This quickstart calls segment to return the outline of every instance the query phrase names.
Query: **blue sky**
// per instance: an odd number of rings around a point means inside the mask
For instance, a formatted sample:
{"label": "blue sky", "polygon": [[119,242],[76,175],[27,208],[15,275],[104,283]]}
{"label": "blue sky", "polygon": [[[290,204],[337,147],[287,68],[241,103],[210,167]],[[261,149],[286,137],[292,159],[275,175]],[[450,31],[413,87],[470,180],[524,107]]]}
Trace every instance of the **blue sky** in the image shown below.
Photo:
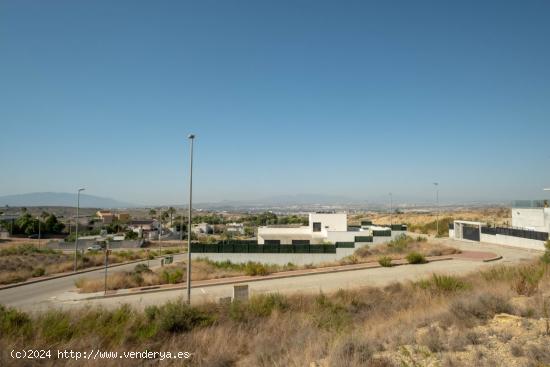
{"label": "blue sky", "polygon": [[315,194],[339,195],[362,199],[377,199],[392,191],[396,200],[421,201],[433,199],[433,181],[440,181],[442,201],[497,200],[543,197],[542,187],[550,186],[550,1],[70,1],[5,1],[0,2],[0,195],[40,191],[71,192],[84,185],[88,193],[142,204],[185,203],[187,192],[188,147],[186,137],[189,132],[197,134],[195,157],[195,201],[258,199],[272,195]]}

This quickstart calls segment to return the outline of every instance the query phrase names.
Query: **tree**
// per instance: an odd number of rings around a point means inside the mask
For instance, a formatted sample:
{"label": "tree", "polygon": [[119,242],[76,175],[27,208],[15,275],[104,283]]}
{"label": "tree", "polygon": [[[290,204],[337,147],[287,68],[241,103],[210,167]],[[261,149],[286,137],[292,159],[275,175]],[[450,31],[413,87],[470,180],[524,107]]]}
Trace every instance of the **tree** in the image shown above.
{"label": "tree", "polygon": [[170,227],[172,227],[173,223],[173,217],[176,212],[176,209],[172,207],[169,207],[168,212],[170,216]]}
{"label": "tree", "polygon": [[149,215],[151,216],[152,220],[157,213],[157,211],[156,210],[152,208],[152,209],[149,210]]}

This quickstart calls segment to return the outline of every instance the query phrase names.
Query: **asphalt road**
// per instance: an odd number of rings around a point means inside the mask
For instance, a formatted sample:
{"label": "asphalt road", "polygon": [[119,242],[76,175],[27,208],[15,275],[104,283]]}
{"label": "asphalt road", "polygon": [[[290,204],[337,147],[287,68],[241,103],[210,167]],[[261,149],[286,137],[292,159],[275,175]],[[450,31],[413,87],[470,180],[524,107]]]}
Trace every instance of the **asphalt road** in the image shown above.
{"label": "asphalt road", "polygon": [[[104,269],[93,271],[45,281],[7,289],[0,290],[0,303],[5,305],[24,308],[26,309],[43,308],[52,305],[50,298],[75,288],[75,281],[80,278],[86,278],[95,279],[104,277]],[[132,270],[137,265],[141,263],[146,264],[147,260],[109,268],[109,272],[126,271]],[[160,259],[150,260],[150,267],[160,266]],[[174,255],[174,261],[181,261],[186,257],[184,253],[179,255]]]}
{"label": "asphalt road", "polygon": [[[276,292],[287,294],[299,292],[307,293],[330,292],[340,289],[370,286],[381,286],[400,281],[414,280],[430,275],[434,272],[452,274],[464,274],[483,267],[490,266],[496,262],[488,263],[464,260],[449,260],[421,265],[406,265],[390,268],[381,268],[358,270],[334,273],[310,275],[290,278],[263,280],[249,283],[250,294],[258,294]],[[98,307],[96,306],[112,307],[127,303],[139,308],[181,298],[186,290],[177,290],[92,300],[75,300],[70,291],[74,288],[74,281],[80,277],[103,277],[103,270],[93,272],[4,290],[0,290],[0,303],[26,310],[39,310],[53,307],[67,309],[79,308],[85,306]],[[496,245],[469,243],[443,239],[441,243],[467,250],[473,250],[493,252],[504,257],[499,263],[514,263],[540,256],[540,252]],[[227,297],[232,295],[232,285],[219,285],[192,289],[192,303],[215,301],[220,297]],[[131,270],[136,264],[120,266],[117,270]],[[151,266],[159,266],[159,260],[151,261]],[[181,260],[186,255],[177,255],[174,260]]]}

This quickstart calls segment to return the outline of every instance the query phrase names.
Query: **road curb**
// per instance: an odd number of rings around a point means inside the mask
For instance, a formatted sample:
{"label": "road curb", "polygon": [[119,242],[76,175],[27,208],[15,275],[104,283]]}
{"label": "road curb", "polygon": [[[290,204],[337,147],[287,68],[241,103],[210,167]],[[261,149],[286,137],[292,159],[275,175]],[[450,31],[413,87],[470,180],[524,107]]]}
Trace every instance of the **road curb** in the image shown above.
{"label": "road curb", "polygon": [[[75,275],[83,274],[103,269],[106,267],[102,266],[99,266],[97,267],[89,268],[77,271],[78,272],[63,273],[41,278],[32,279],[22,282],[4,285],[0,286],[0,290],[8,289],[27,285],[57,279]],[[120,266],[127,265],[140,262],[147,261],[147,259],[140,259],[126,262],[113,264],[108,266],[109,269]],[[158,256],[154,258],[156,259],[161,258],[165,256]],[[177,255],[181,253],[171,254],[172,255]]]}
{"label": "road curb", "polygon": [[[217,278],[220,279],[227,279],[229,280],[218,282],[213,282],[205,284],[196,284],[201,281],[195,281],[191,288],[204,288],[223,285],[246,283],[276,279],[281,279],[322,274],[336,273],[350,271],[373,269],[382,268],[382,266],[375,262],[367,264],[370,266],[356,267],[352,267],[346,266],[346,268],[328,269],[325,271],[315,271],[304,273],[299,273],[268,276],[259,276],[247,279],[230,280],[230,278]],[[102,295],[98,295],[84,298],[68,300],[66,301],[83,301],[99,299],[111,298],[138,295],[178,290],[185,290],[186,286],[178,286],[162,288],[162,284],[158,286],[150,286],[148,290],[134,291],[126,291],[123,293],[117,293]],[[455,259],[452,257],[439,258],[429,259],[428,263],[433,262],[452,260]],[[392,267],[407,265],[413,265],[406,262],[393,264]],[[157,287],[154,289],[150,289],[153,287]]]}

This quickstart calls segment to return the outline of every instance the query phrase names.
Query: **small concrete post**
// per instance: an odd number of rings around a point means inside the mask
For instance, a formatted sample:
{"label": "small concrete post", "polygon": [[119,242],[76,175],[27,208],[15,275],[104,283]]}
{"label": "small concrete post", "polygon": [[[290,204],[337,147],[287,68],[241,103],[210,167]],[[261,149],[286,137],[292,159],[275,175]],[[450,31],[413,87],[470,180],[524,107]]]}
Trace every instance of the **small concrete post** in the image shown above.
{"label": "small concrete post", "polygon": [[232,298],[233,302],[238,301],[247,301],[249,297],[249,289],[248,284],[243,284],[245,285],[234,285],[233,290],[233,296]]}

